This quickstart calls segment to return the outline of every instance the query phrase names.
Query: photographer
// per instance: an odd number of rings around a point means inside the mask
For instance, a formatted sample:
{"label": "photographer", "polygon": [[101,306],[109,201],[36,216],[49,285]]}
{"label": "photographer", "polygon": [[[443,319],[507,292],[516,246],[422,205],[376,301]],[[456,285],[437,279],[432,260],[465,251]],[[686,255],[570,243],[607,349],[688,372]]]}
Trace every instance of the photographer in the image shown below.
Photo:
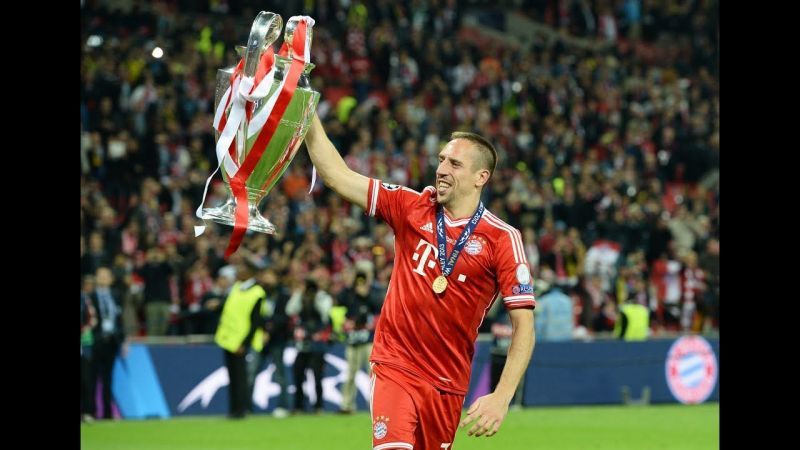
{"label": "photographer", "polygon": [[352,413],[355,407],[355,377],[359,369],[364,368],[370,375],[369,357],[372,350],[375,322],[381,306],[381,297],[375,293],[371,286],[369,274],[364,271],[357,271],[352,286],[342,291],[338,299],[339,305],[346,308],[345,319],[343,330],[345,334],[346,352],[346,357],[348,364],[348,377],[343,389],[343,399],[340,412],[346,414]]}

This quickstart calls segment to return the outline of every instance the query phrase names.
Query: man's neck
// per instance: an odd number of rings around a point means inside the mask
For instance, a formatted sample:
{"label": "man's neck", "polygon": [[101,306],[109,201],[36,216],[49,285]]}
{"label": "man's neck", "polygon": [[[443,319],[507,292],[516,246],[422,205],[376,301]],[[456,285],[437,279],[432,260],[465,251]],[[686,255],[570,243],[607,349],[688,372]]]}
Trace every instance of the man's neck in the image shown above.
{"label": "man's neck", "polygon": [[446,213],[453,219],[457,220],[472,216],[477,209],[480,201],[480,196],[478,192],[477,194],[469,198],[465,198],[458,202],[452,202],[446,206],[442,205]]}

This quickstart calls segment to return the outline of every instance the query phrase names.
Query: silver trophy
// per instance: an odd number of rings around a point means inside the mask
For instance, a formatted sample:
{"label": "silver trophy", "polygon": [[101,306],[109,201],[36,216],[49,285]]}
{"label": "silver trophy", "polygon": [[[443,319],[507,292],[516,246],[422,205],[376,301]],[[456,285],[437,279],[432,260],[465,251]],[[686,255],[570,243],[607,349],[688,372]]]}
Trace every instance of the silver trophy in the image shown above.
{"label": "silver trophy", "polygon": [[[311,122],[321,95],[312,89],[308,75],[315,65],[308,62],[308,53],[312,40],[313,19],[306,18],[305,42],[306,54],[297,56],[303,57],[304,64],[292,96],[271,138],[245,183],[248,201],[248,230],[272,234],[276,232],[274,225],[259,213],[259,204],[278,182],[297,153]],[[283,48],[280,53],[274,55],[274,72],[264,78],[266,84],[272,75],[272,83],[261,87],[265,95],[246,101],[250,114],[242,117],[235,132],[235,151],[224,150],[241,167],[248,155],[257,150],[257,142],[260,135],[267,130],[277,99],[287,83],[282,83],[289,73],[295,55],[292,46],[295,32],[302,17],[293,17],[286,25]],[[280,15],[262,10],[253,23],[246,46],[237,47],[237,53],[244,58],[242,72],[243,77],[255,78],[263,53],[271,50],[271,46],[280,34],[283,21]],[[234,226],[236,199],[232,193],[229,174],[223,165],[221,172],[228,192],[228,200],[220,206],[202,209],[201,218],[219,223]],[[234,110],[234,101],[229,99],[237,93],[227,94],[237,65],[218,70],[216,79],[215,104],[219,109],[222,101],[230,103],[224,113],[225,117],[230,120]],[[217,130],[214,135],[218,143],[223,133]]]}

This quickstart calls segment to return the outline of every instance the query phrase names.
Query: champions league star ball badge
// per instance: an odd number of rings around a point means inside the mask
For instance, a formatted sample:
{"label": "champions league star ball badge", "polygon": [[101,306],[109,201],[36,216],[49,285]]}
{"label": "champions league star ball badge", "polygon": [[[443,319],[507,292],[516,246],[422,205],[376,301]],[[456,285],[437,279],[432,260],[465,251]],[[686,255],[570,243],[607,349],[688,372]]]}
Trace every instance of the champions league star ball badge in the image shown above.
{"label": "champions league star ball badge", "polygon": [[666,376],[668,387],[675,398],[683,404],[695,404],[704,402],[712,393],[717,383],[718,368],[713,348],[704,338],[697,336],[685,336],[673,343],[668,353],[666,363]]}
{"label": "champions league star ball badge", "polygon": [[375,439],[381,439],[385,437],[388,431],[388,427],[387,422],[389,422],[389,418],[384,416],[379,416],[376,421],[374,425],[374,435]]}
{"label": "champions league star ball badge", "polygon": [[516,278],[520,285],[525,285],[530,284],[531,279],[530,272],[526,264],[518,264],[516,271]]}

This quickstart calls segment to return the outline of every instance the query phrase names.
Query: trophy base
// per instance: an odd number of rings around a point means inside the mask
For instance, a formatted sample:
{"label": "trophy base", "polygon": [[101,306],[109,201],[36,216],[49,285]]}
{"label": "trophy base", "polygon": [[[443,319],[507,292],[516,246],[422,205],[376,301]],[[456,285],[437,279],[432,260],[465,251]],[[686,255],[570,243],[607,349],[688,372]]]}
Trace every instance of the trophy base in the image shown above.
{"label": "trophy base", "polygon": [[[203,208],[202,213],[202,219],[207,220],[226,225],[234,226],[235,222],[235,203],[233,199],[229,198],[227,202],[219,207],[209,208]],[[252,204],[249,208],[249,219],[247,229],[258,232],[268,234],[275,234],[277,230],[273,224],[267,219],[263,217]]]}

